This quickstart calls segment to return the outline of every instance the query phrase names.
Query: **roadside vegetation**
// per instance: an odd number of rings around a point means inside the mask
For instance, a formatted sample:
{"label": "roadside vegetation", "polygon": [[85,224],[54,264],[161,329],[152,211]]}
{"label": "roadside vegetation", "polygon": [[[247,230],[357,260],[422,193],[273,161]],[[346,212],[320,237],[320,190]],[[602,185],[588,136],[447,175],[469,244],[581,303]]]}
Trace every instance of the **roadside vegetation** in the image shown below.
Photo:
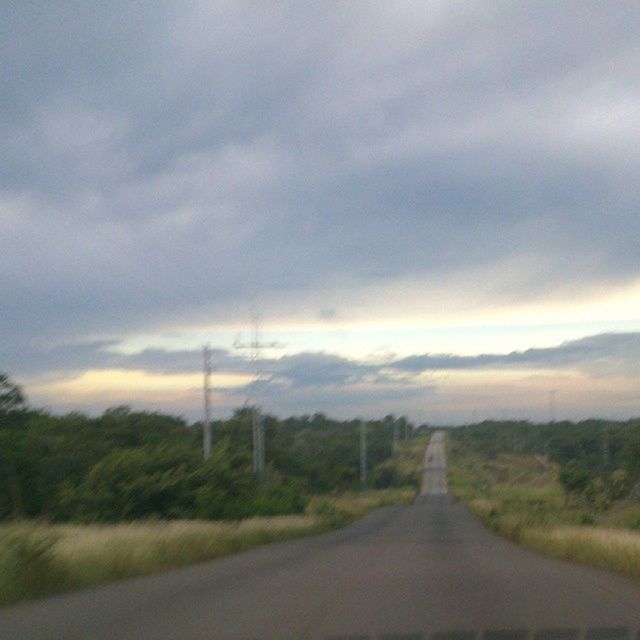
{"label": "roadside vegetation", "polygon": [[[312,495],[359,489],[359,423],[355,421],[335,421],[320,413],[280,419],[269,415],[264,416],[267,458],[267,483],[258,484],[252,469],[252,443],[251,408],[238,409],[230,419],[213,423],[213,452],[206,462],[202,455],[202,423],[189,424],[179,417],[134,410],[125,406],[110,408],[97,418],[75,413],[59,416],[25,406],[20,390],[5,377],[0,377],[0,520],[40,518],[53,522],[97,523],[130,521],[149,518],[227,520],[260,516],[301,514]],[[376,489],[415,485],[418,478],[406,455],[393,457],[394,431],[401,445],[415,431],[405,418],[388,417],[367,423],[369,485]]]}
{"label": "roadside vegetation", "polygon": [[247,518],[235,521],[200,521],[194,520],[142,521],[114,524],[51,524],[34,521],[15,521],[0,525],[0,605],[123,578],[143,575],[212,559],[265,544],[323,532],[346,524],[377,508],[410,503],[417,493],[411,486],[397,489],[373,489],[310,498],[304,514]]}
{"label": "roadside vegetation", "polygon": [[20,389],[5,376],[0,376],[0,604],[181,566],[268,543],[324,531],[347,523],[376,508],[413,501],[419,487],[422,457],[429,433],[393,416],[368,423],[368,486],[361,486],[359,475],[359,422],[339,422],[320,414],[284,419],[265,415],[267,481],[257,484],[252,468],[251,409],[238,409],[230,420],[213,424],[213,452],[208,461],[201,459],[202,424],[189,424],[177,417],[116,407],[95,418],[75,413],[59,416],[27,407]]}
{"label": "roadside vegetation", "polygon": [[464,502],[485,524],[499,533],[532,548],[561,557],[640,576],[640,426],[639,422],[611,423],[590,421],[581,424],[559,423],[547,425],[534,425],[527,423],[489,423],[452,430],[448,439],[449,487],[455,498]]}

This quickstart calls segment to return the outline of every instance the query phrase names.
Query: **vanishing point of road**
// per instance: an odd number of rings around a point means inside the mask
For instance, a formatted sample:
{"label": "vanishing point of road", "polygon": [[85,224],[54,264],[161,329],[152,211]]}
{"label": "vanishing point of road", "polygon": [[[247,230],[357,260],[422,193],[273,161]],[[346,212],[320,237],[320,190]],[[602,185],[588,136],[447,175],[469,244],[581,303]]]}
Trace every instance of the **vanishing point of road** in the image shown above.
{"label": "vanishing point of road", "polygon": [[522,548],[488,531],[459,504],[454,504],[447,493],[443,433],[435,433],[427,450],[422,492],[413,505],[381,509],[344,528],[321,535],[260,548],[180,570],[120,582],[16,606],[0,608],[0,640],[54,639],[59,640],[289,640],[377,640],[640,640],[640,580],[550,558]]}

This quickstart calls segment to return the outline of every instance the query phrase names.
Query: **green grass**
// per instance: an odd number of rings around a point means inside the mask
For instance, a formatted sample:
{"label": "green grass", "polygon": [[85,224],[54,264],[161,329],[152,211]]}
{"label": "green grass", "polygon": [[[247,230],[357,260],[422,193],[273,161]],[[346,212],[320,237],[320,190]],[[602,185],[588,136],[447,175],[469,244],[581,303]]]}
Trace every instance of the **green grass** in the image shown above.
{"label": "green grass", "polygon": [[634,575],[640,575],[640,504],[622,502],[603,508],[567,494],[558,481],[559,468],[541,456],[510,454],[501,454],[492,459],[485,458],[451,438],[448,443],[448,476],[450,489],[455,498],[466,504],[471,511],[489,527],[500,534],[534,549],[556,556]]}
{"label": "green grass", "polygon": [[219,557],[260,545],[317,533],[345,524],[379,507],[410,502],[416,496],[413,488],[353,492],[331,497],[317,497],[311,500],[306,514],[300,515],[252,518],[240,521],[162,521],[104,525],[53,525],[31,522],[17,522],[0,526],[0,603],[8,603],[123,578],[144,575]]}

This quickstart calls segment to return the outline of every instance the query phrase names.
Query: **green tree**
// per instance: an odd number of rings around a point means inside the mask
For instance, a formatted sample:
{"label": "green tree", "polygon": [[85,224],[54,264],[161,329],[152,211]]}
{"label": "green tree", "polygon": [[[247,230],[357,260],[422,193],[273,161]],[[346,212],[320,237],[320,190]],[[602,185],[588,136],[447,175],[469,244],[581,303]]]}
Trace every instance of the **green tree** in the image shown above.
{"label": "green tree", "polygon": [[76,490],[67,485],[63,499],[74,516],[87,520],[106,521],[129,520],[148,517],[159,517],[170,518],[187,517],[193,510],[194,487],[192,482],[197,463],[193,454],[188,451],[178,451],[162,448],[141,447],[113,452],[96,464]]}
{"label": "green tree", "polygon": [[21,388],[10,380],[6,374],[0,372],[0,415],[8,413],[10,411],[18,409],[24,405],[25,401]]}

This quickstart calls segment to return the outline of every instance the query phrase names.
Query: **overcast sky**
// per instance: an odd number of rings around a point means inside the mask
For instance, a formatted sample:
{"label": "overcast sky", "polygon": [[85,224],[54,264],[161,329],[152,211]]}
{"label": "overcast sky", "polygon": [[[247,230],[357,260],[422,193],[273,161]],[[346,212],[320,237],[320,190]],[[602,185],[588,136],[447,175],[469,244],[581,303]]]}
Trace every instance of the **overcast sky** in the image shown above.
{"label": "overcast sky", "polygon": [[237,333],[246,343],[253,311],[260,313],[262,338],[281,345],[264,351],[255,395],[267,410],[278,414],[324,412],[341,417],[405,414],[417,421],[462,422],[489,416],[548,418],[550,390],[556,390],[557,417],[640,416],[640,6],[636,1],[430,2],[373,1],[315,2],[9,2],[0,3],[0,55],[3,84],[0,103],[0,367],[23,385],[32,404],[56,410],[100,411],[117,402],[199,418],[201,351],[206,341],[214,348],[216,415],[224,416],[246,401],[252,374],[247,352],[234,347]]}

